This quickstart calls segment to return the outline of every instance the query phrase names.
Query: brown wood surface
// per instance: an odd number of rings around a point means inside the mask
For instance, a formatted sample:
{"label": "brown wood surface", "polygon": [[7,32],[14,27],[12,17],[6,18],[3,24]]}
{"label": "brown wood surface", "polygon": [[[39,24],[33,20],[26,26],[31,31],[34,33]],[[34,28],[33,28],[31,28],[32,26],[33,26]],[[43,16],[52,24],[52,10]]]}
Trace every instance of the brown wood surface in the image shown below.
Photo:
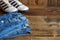
{"label": "brown wood surface", "polygon": [[[48,0],[25,0],[25,1],[24,0],[20,0],[24,3],[30,8],[30,12],[27,13],[27,14],[33,14],[33,15],[36,14],[36,15],[40,15],[40,14],[49,14],[50,15],[50,14],[53,14],[54,15],[58,14],[59,15],[60,14],[60,6],[59,6],[60,3],[59,3],[60,1],[59,0],[49,0],[49,1]],[[48,2],[51,1],[50,3]],[[26,1],[28,1],[26,2]],[[51,3],[52,2],[52,3]],[[27,4],[26,3],[27,3]],[[54,6],[55,5],[55,6]]]}

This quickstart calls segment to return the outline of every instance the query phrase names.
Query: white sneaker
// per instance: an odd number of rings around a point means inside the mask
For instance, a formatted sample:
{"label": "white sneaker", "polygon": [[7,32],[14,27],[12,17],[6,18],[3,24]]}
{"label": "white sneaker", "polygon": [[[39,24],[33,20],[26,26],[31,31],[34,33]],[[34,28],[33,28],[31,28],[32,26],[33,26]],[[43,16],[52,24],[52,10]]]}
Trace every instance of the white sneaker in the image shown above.
{"label": "white sneaker", "polygon": [[17,0],[9,0],[9,4],[10,2],[11,4],[12,5],[17,8],[19,9],[17,10],[24,11],[28,11],[30,9],[19,1]]}
{"label": "white sneaker", "polygon": [[14,7],[10,4],[8,0],[0,0],[0,5],[5,12],[14,12],[18,10],[18,9]]}

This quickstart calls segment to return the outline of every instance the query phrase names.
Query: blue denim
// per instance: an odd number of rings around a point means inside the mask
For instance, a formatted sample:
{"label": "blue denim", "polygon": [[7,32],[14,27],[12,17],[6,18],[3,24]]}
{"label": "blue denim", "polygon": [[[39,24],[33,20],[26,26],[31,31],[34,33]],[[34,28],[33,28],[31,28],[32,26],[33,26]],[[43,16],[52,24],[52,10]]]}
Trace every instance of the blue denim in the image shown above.
{"label": "blue denim", "polygon": [[30,26],[25,25],[28,24],[28,20],[25,16],[18,12],[9,12],[11,13],[7,13],[1,16],[0,17],[0,40],[3,40],[5,38],[14,38],[18,36],[22,36],[27,35],[29,34],[31,29]]}

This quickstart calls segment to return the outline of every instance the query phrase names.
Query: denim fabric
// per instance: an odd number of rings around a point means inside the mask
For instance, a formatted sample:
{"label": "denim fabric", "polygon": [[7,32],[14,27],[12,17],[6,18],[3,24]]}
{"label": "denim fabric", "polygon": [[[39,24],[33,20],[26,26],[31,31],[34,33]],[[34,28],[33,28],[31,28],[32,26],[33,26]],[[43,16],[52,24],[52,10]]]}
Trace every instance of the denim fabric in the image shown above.
{"label": "denim fabric", "polygon": [[30,26],[25,25],[28,24],[28,20],[25,16],[18,12],[9,12],[11,13],[7,13],[1,16],[0,17],[0,40],[2,40],[4,38],[14,38],[18,36],[22,36],[27,35],[30,33],[30,28],[31,30]]}

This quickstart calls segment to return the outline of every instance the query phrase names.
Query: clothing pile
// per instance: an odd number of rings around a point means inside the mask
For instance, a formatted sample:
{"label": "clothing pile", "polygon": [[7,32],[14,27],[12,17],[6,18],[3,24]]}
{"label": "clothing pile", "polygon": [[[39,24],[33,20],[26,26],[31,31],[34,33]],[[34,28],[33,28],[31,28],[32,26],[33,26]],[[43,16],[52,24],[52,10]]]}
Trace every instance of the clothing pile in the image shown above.
{"label": "clothing pile", "polygon": [[28,11],[30,9],[19,1],[17,0],[0,0],[0,5],[2,8],[6,13],[1,16],[0,17],[0,40],[2,40],[6,38],[16,38],[14,37],[20,36],[29,35],[30,33],[30,29],[31,29],[28,23],[28,19],[23,15],[19,12],[17,11]]}

